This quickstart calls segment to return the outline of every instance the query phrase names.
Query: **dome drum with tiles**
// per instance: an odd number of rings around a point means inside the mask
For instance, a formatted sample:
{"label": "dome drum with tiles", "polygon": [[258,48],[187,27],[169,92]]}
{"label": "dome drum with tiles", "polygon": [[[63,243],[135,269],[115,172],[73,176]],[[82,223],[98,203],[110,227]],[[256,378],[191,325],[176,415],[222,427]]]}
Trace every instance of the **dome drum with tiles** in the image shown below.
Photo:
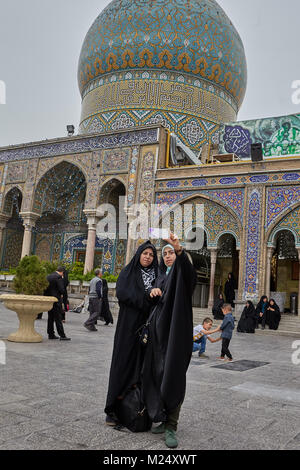
{"label": "dome drum with tiles", "polygon": [[78,75],[79,85],[83,100],[80,128],[80,133],[115,131],[122,129],[161,123],[179,136],[186,145],[197,150],[205,143],[217,141],[219,123],[235,121],[245,93],[247,77],[246,59],[242,42],[236,30],[224,12],[214,0],[159,0],[153,1],[131,0],[113,0],[98,17],[85,38],[80,57]]}

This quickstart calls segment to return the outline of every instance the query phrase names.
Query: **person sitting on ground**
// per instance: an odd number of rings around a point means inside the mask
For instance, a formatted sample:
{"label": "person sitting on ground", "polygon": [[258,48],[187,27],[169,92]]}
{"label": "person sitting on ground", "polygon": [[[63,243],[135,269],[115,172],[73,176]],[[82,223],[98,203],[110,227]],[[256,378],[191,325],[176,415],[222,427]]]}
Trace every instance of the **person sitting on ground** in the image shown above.
{"label": "person sitting on ground", "polygon": [[271,330],[277,330],[281,319],[280,309],[274,299],[270,299],[269,304],[267,308],[266,315],[266,322]]}
{"label": "person sitting on ground", "polygon": [[234,329],[234,319],[232,315],[232,309],[231,304],[224,304],[222,310],[224,315],[224,319],[222,325],[216,331],[222,331],[221,337],[222,339],[222,345],[221,356],[217,359],[224,360],[226,355],[230,363],[233,359],[229,349],[229,345],[232,337],[232,333]]}
{"label": "person sitting on ground", "polygon": [[219,320],[223,320],[224,318],[223,312],[222,311],[222,307],[224,304],[224,298],[222,293],[220,293],[214,303],[212,311],[213,313],[214,319]]}
{"label": "person sitting on ground", "polygon": [[238,324],[237,331],[241,333],[255,333],[256,317],[256,313],[255,308],[252,302],[251,301],[247,301],[246,305],[243,311],[240,319]]}
{"label": "person sitting on ground", "polygon": [[265,329],[266,319],[266,314],[268,306],[268,297],[264,295],[265,296],[262,296],[256,308],[256,329],[258,329],[259,323],[260,325],[261,323],[263,331]]}
{"label": "person sitting on ground", "polygon": [[209,318],[205,318],[203,321],[203,325],[199,324],[198,326],[194,327],[193,340],[193,352],[198,351],[198,356],[201,358],[209,358],[205,353],[207,339],[212,343],[219,342],[221,338],[214,339],[210,336],[220,330],[217,329],[210,331],[213,324],[213,320]]}

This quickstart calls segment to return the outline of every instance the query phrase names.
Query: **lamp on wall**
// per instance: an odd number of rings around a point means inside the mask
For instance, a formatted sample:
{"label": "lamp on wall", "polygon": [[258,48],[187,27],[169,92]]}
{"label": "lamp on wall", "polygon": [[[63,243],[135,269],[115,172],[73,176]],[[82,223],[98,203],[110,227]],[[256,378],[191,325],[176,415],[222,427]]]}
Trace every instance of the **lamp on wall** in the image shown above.
{"label": "lamp on wall", "polygon": [[67,128],[68,136],[73,136],[75,131],[75,129],[74,125],[67,125]]}

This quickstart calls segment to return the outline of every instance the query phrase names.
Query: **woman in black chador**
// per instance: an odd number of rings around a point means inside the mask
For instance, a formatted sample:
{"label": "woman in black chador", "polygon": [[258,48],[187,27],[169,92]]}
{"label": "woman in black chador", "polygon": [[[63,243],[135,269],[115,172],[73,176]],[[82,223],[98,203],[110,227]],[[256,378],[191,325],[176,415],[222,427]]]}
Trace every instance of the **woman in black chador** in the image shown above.
{"label": "woman in black chador", "polygon": [[140,341],[136,332],[147,320],[151,308],[151,304],[148,293],[151,289],[157,277],[158,267],[157,253],[155,247],[148,241],[139,247],[135,255],[131,261],[121,272],[116,285],[116,295],[119,301],[120,308],[114,341],[114,344],[105,412],[107,415],[106,420],[106,424],[114,426],[118,423],[115,413],[117,400],[122,398],[128,390],[138,382],[140,378],[139,361]]}
{"label": "woman in black chador", "polygon": [[268,297],[264,295],[265,296],[262,296],[256,308],[256,328],[258,328],[258,324],[262,324],[262,329],[265,329],[267,310],[267,309],[269,305],[268,301]]}
{"label": "woman in black chador", "polygon": [[267,308],[266,315],[266,323],[269,327],[269,329],[276,330],[277,330],[281,319],[280,309],[274,299],[270,299],[269,304]]}
{"label": "woman in black chador", "polygon": [[223,295],[224,294],[220,293],[213,306],[212,313],[213,313],[214,319],[222,320],[224,319],[224,315],[222,311],[222,307],[224,304],[224,300]]}
{"label": "woman in black chador", "polygon": [[240,319],[238,324],[237,331],[243,333],[255,333],[256,319],[256,311],[254,306],[252,302],[251,301],[247,301],[246,305],[243,311]]}
{"label": "woman in black chador", "polygon": [[108,284],[106,280],[102,278],[102,306],[101,311],[99,315],[100,320],[105,322],[105,325],[113,324],[113,317],[110,310],[108,298]]}
{"label": "woman in black chador", "polygon": [[171,234],[169,239],[165,241],[169,243],[163,250],[160,274],[154,288],[151,292],[150,296],[158,301],[151,319],[149,337],[145,355],[142,373],[142,383],[144,394],[144,399],[149,416],[154,423],[163,422],[152,430],[155,434],[164,433],[167,447],[174,448],[178,445],[176,433],[180,410],[182,404],[184,400],[186,388],[186,374],[193,351],[193,324],[192,297],[197,278],[196,272],[187,255],[183,250],[175,236]]}
{"label": "woman in black chador", "polygon": [[228,278],[225,284],[224,292],[225,292],[226,303],[227,303],[231,304],[232,308],[234,308],[235,292],[236,284],[235,279],[233,273],[229,273],[228,276]]}

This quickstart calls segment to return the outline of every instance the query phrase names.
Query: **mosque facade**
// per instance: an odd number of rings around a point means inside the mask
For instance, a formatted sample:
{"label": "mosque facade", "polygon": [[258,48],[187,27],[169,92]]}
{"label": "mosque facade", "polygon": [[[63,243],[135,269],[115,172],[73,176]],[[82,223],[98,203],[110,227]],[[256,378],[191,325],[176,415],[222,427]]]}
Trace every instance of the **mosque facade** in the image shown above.
{"label": "mosque facade", "polygon": [[[78,79],[82,100],[82,110],[78,135],[21,145],[0,148],[0,228],[2,268],[15,267],[23,256],[33,253],[46,260],[84,261],[86,273],[99,265],[104,272],[118,274],[135,249],[137,244],[132,240],[124,240],[117,231],[116,237],[97,237],[98,207],[103,203],[109,203],[119,209],[121,195],[128,215],[133,204],[150,203],[172,210],[187,204],[204,206],[205,241],[203,248],[190,253],[199,276],[193,304],[200,307],[211,306],[217,293],[223,290],[229,272],[233,273],[237,281],[237,301],[255,300],[263,294],[277,296],[284,308],[288,309],[290,293],[300,293],[300,116],[296,115],[239,122],[237,118],[246,91],[247,67],[244,49],[240,36],[226,14],[214,0],[113,0],[97,18],[86,36],[79,59]],[[170,134],[174,134],[199,158],[199,164],[175,165],[170,158]],[[256,162],[251,159],[252,143],[261,143],[263,159]],[[197,218],[194,211],[192,228],[197,228]]]}

